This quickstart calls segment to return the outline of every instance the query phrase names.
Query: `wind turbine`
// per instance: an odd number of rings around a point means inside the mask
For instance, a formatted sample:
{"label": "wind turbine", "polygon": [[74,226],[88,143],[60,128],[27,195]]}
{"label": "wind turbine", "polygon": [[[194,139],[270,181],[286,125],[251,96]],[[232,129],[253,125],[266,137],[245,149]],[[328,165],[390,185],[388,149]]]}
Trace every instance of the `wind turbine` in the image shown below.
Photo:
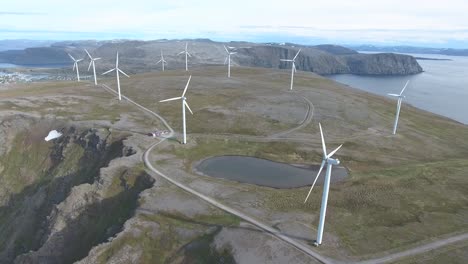
{"label": "wind turbine", "polygon": [[295,73],[297,70],[295,64],[295,60],[299,54],[301,50],[300,48],[299,50],[291,61],[291,59],[280,59],[280,61],[291,62],[292,62],[291,79],[290,90],[294,89],[293,88],[294,71]]}
{"label": "wind turbine", "polygon": [[403,94],[403,93],[407,87],[409,83],[409,80],[408,80],[405,85],[403,89],[401,90],[400,94],[393,94],[389,93],[388,95],[399,98],[398,99],[397,108],[395,120],[393,131],[394,136],[396,133],[399,117],[402,101],[405,97]]}
{"label": "wind turbine", "polygon": [[164,60],[163,53],[161,49],[161,59],[155,64],[157,64],[161,63],[162,67],[162,71],[164,71],[164,65],[167,64],[167,61]]}
{"label": "wind turbine", "polygon": [[186,101],[186,99],[185,95],[189,85],[191,78],[191,74],[190,76],[183,92],[181,96],[173,98],[162,100],[159,102],[164,102],[177,100],[181,99],[182,101],[182,108],[183,126],[183,144],[186,144],[186,123],[185,108],[187,108],[193,116],[193,113],[188,104]]}
{"label": "wind turbine", "polygon": [[118,90],[119,100],[121,100],[120,84],[119,73],[119,72],[123,74],[127,77],[129,78],[129,76],[118,67],[119,63],[119,55],[117,51],[116,60],[116,64],[115,68],[112,69],[102,74],[103,75],[107,74],[113,71],[116,71],[116,75],[117,81]]}
{"label": "wind turbine", "polygon": [[73,66],[73,70],[75,70],[76,67],[77,79],[78,83],[80,80],[79,70],[78,66],[78,62],[82,61],[84,59],[80,59],[76,60],[72,55],[68,53],[68,55],[74,62]]}
{"label": "wind turbine", "polygon": [[326,174],[325,178],[324,185],[320,215],[318,230],[317,239],[315,243],[316,247],[322,243],[323,232],[326,212],[330,182],[331,173],[333,165],[337,165],[341,162],[337,159],[333,159],[332,156],[343,146],[341,145],[331,152],[327,154],[327,151],[323,134],[322,128],[320,122],[319,124],[322,144],[323,156],[321,166],[317,175],[304,202],[306,203],[317,180],[326,163],[327,167]]}
{"label": "wind turbine", "polygon": [[188,48],[188,44],[186,41],[185,50],[179,53],[178,54],[178,55],[183,54],[185,54],[185,66],[186,66],[185,68],[187,72],[188,70],[188,56],[191,57],[192,57],[190,53],[189,53],[187,49]]}
{"label": "wind turbine", "polygon": [[102,59],[100,58],[92,58],[92,57],[89,52],[85,49],[85,51],[90,59],[90,63],[88,67],[88,71],[89,71],[91,66],[93,67],[94,79],[95,85],[97,85],[97,81],[95,65],[95,61]]}
{"label": "wind turbine", "polygon": [[231,60],[231,55],[233,55],[237,53],[238,52],[230,52],[225,45],[224,47],[227,53],[227,56],[224,63],[225,65],[227,61],[228,63],[228,78],[230,78],[230,74]]}

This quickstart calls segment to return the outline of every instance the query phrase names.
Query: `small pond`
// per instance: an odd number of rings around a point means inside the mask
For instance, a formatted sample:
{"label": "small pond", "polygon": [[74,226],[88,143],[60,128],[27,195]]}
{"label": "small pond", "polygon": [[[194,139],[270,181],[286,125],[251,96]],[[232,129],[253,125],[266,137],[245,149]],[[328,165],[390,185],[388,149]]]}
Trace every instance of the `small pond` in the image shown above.
{"label": "small pond", "polygon": [[[318,171],[320,165],[293,165],[247,156],[218,156],[203,160],[194,165],[195,172],[202,175],[226,179],[239,182],[282,189],[303,187],[311,185]],[[331,181],[334,182],[343,181],[348,175],[347,169],[342,166],[333,166]],[[317,182],[319,184],[323,184],[325,173],[325,167]]]}

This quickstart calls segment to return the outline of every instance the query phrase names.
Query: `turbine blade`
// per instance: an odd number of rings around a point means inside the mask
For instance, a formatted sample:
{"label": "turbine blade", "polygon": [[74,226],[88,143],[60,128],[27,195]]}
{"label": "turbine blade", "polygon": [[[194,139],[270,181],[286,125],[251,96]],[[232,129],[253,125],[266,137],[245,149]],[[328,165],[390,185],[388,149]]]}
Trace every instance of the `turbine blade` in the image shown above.
{"label": "turbine blade", "polygon": [[93,62],[93,60],[91,60],[88,67],[88,71],[89,71]]}
{"label": "turbine blade", "polygon": [[293,66],[294,72],[297,72],[297,69],[295,63],[293,61]]}
{"label": "turbine blade", "polygon": [[160,60],[155,64],[158,64],[163,61],[161,60]]}
{"label": "turbine blade", "polygon": [[224,48],[229,55],[229,52],[226,46],[224,45],[223,44]]}
{"label": "turbine blade", "polygon": [[93,59],[90,54],[87,50],[88,49],[84,49],[90,59],[93,60]]}
{"label": "turbine blade", "polygon": [[401,96],[407,87],[410,81],[408,80],[405,85],[403,89],[402,90],[399,95]]}
{"label": "turbine blade", "polygon": [[328,154],[327,158],[329,158],[333,156],[343,145],[342,143],[341,145],[334,150],[330,153]]}
{"label": "turbine blade", "polygon": [[401,95],[398,94],[388,93],[389,96],[399,97]]}
{"label": "turbine blade", "polygon": [[172,98],[159,101],[160,102],[165,102],[177,100],[181,99],[183,97],[174,97],[176,98]]}
{"label": "turbine blade", "polygon": [[183,92],[182,96],[180,97],[184,97],[184,96],[187,90],[192,76],[190,75],[187,83]]}
{"label": "turbine blade", "polygon": [[109,73],[115,70],[115,68],[112,69],[106,72],[102,73],[102,75],[108,74]]}
{"label": "turbine blade", "polygon": [[322,171],[324,167],[326,161],[324,160],[323,159],[320,167],[320,168],[314,181],[304,202],[305,203],[306,203],[316,182]]}
{"label": "turbine blade", "polygon": [[183,52],[179,52],[178,55],[185,53],[185,51],[181,51]]}
{"label": "turbine blade", "polygon": [[320,122],[319,125],[321,137],[322,144],[323,154],[324,157],[327,157],[327,153],[326,146],[325,142],[322,128]]}
{"label": "turbine blade", "polygon": [[74,68],[78,66],[77,65],[76,60],[73,65],[73,71],[76,69]]}
{"label": "turbine blade", "polygon": [[76,62],[79,62],[83,60],[84,59],[80,59],[76,60]]}
{"label": "turbine blade", "polygon": [[296,59],[299,54],[301,50],[300,48],[299,50],[293,59],[294,61]]}
{"label": "turbine blade", "polygon": [[186,52],[189,57],[193,57],[192,56],[190,53]]}
{"label": "turbine blade", "polygon": [[224,63],[224,65],[226,65],[228,58],[229,57],[226,57]]}
{"label": "turbine blade", "polygon": [[123,74],[127,77],[130,78],[130,76],[128,75],[120,69],[118,69],[119,72]]}
{"label": "turbine blade", "polygon": [[193,113],[188,104],[184,99],[184,104],[190,112],[193,116]]}
{"label": "turbine blade", "polygon": [[230,55],[238,54],[237,53],[237,52],[231,52]]}
{"label": "turbine blade", "polygon": [[95,58],[92,60],[97,61],[95,60],[100,60],[102,58]]}
{"label": "turbine blade", "polygon": [[71,54],[67,53],[70,58],[74,61],[77,61],[75,59]]}
{"label": "turbine blade", "polygon": [[186,53],[187,52],[188,44],[188,42],[186,42],[185,49]]}
{"label": "turbine blade", "polygon": [[286,59],[280,59],[280,61],[291,62],[294,60]]}

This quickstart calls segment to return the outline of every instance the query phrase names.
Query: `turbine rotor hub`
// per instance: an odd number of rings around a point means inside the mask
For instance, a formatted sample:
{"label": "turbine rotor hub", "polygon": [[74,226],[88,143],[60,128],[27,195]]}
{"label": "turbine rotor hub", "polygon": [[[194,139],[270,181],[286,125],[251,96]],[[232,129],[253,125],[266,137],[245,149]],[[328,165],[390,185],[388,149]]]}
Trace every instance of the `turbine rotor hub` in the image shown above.
{"label": "turbine rotor hub", "polygon": [[340,161],[338,159],[328,158],[327,161],[328,164],[335,165],[339,165],[340,163]]}

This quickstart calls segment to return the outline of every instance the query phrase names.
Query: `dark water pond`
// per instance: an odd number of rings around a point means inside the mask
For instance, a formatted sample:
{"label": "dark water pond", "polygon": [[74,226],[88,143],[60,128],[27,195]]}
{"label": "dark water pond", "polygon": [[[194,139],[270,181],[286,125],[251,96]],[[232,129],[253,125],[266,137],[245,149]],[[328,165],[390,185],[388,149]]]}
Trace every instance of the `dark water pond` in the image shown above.
{"label": "dark water pond", "polygon": [[[208,176],[246,183],[276,188],[296,188],[311,185],[318,171],[320,165],[293,165],[247,156],[218,156],[203,160],[195,165],[194,169],[197,173]],[[332,171],[331,182],[343,181],[348,175],[347,170],[341,166],[335,166]],[[325,172],[325,168],[318,180],[319,184],[323,183]]]}

